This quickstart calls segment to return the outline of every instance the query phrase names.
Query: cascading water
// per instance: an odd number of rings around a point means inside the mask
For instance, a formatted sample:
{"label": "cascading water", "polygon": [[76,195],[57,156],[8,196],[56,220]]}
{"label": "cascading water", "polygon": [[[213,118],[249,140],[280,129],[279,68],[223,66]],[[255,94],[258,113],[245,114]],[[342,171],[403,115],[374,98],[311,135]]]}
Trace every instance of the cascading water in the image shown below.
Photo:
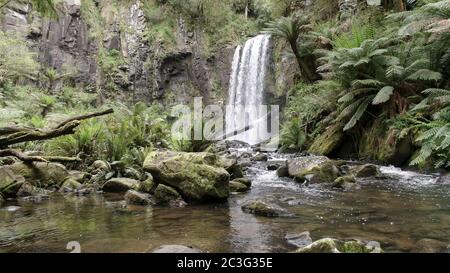
{"label": "cascading water", "polygon": [[[226,120],[226,134],[229,139],[244,141],[252,145],[260,143],[268,139],[266,113],[259,107],[263,105],[266,73],[267,69],[270,35],[259,35],[247,41],[243,46],[238,46],[235,51],[232,66],[232,71],[230,79],[229,96],[228,106]],[[244,127],[249,129],[244,131]]]}

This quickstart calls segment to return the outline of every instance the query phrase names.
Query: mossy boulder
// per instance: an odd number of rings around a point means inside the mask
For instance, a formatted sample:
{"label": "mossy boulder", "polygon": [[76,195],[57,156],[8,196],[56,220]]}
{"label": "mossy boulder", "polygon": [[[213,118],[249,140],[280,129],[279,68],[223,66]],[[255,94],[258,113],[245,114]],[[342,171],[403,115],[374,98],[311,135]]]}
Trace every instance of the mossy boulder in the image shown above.
{"label": "mossy boulder", "polygon": [[317,166],[322,163],[330,161],[330,159],[326,157],[322,156],[308,156],[304,157],[300,157],[292,159],[287,160],[287,168],[288,176],[293,177],[294,177],[309,169],[311,169],[316,166]]}
{"label": "mossy boulder", "polygon": [[155,183],[152,175],[148,173],[147,175],[147,179],[141,182],[139,186],[139,191],[141,192],[153,194],[157,186],[157,184]]}
{"label": "mossy boulder", "polygon": [[103,191],[107,192],[120,193],[124,193],[128,191],[129,190],[138,190],[140,185],[140,182],[136,180],[128,178],[112,178],[105,183],[102,188]]}
{"label": "mossy boulder", "polygon": [[230,176],[228,172],[218,163],[217,158],[214,154],[206,153],[187,153],[166,151],[160,152],[153,152],[149,154],[144,163],[144,169],[152,174],[156,182],[170,186],[176,189],[182,196],[184,200],[195,202],[203,202],[218,201],[226,199],[229,195],[229,180]]}
{"label": "mossy boulder", "polygon": [[63,164],[55,163],[35,162],[30,164],[26,164],[21,162],[17,162],[12,165],[8,166],[14,174],[23,176],[25,180],[38,187],[48,189],[53,187],[58,189],[63,184],[67,177],[69,177],[69,173]]}
{"label": "mossy boulder", "polygon": [[355,240],[345,241],[329,238],[323,238],[307,246],[300,248],[295,251],[298,253],[378,253],[382,252],[380,245],[376,242],[364,242],[359,240]]}
{"label": "mossy boulder", "polygon": [[52,192],[51,191],[33,186],[31,183],[25,182],[20,188],[18,192],[17,193],[17,197],[21,197],[40,196],[46,196],[50,194]]}
{"label": "mossy boulder", "polygon": [[288,215],[288,212],[284,209],[274,204],[270,204],[265,202],[261,200],[257,200],[253,201],[250,201],[246,203],[241,207],[243,211],[249,213],[254,214],[259,216],[270,217],[276,217],[281,216]]}
{"label": "mossy boulder", "polygon": [[345,175],[347,176],[343,176],[339,177],[334,181],[332,186],[335,188],[349,189],[350,188],[356,183],[356,180],[354,176],[352,175]]}
{"label": "mossy boulder", "polygon": [[168,204],[172,202],[181,198],[181,196],[174,188],[161,184],[159,184],[156,188],[154,195],[155,200],[157,204]]}
{"label": "mossy boulder", "polygon": [[300,183],[308,182],[313,184],[322,183],[332,183],[339,177],[340,173],[337,162],[330,160],[306,170],[301,172],[295,176],[295,180]]}
{"label": "mossy boulder", "polygon": [[377,176],[380,174],[378,166],[377,166],[373,164],[366,164],[355,168],[352,172],[356,177],[361,178]]}
{"label": "mossy boulder", "polygon": [[239,178],[235,179],[232,181],[237,182],[243,184],[247,187],[248,187],[248,188],[252,186],[252,183],[250,179],[246,178]]}
{"label": "mossy boulder", "polygon": [[231,180],[229,187],[231,192],[245,192],[249,190],[249,187],[244,184],[233,180],[232,182]]}
{"label": "mossy boulder", "polygon": [[336,125],[332,125],[325,129],[325,131],[317,136],[309,147],[308,152],[312,154],[328,156],[333,153],[336,149],[340,147],[344,139],[343,125],[337,124]]}
{"label": "mossy boulder", "polygon": [[124,197],[127,204],[138,205],[149,205],[153,203],[150,194],[143,193],[133,190],[128,190],[125,194],[125,196]]}
{"label": "mossy boulder", "polygon": [[70,192],[75,192],[82,189],[83,188],[83,184],[79,183],[78,181],[73,178],[69,178],[65,180],[65,181],[59,190],[59,191],[63,193]]}
{"label": "mossy boulder", "polygon": [[411,252],[416,253],[441,253],[450,250],[450,245],[440,241],[433,239],[422,239],[418,241],[417,241],[414,248]]}
{"label": "mossy boulder", "polygon": [[4,197],[5,198],[16,197],[17,193],[22,185],[26,182],[25,181],[24,177],[19,175],[15,175],[15,173],[11,171],[9,167],[0,167],[0,195]]}

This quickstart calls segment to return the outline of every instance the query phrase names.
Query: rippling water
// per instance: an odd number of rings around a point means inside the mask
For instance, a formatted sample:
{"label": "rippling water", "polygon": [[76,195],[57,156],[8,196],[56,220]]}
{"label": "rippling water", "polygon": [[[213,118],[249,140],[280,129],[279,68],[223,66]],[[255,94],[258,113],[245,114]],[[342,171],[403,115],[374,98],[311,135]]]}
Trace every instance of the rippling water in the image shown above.
{"label": "rippling water", "polygon": [[[22,201],[9,201],[0,211],[0,252],[68,252],[65,245],[70,241],[79,241],[83,252],[143,252],[163,244],[180,244],[192,246],[212,252],[283,252],[295,250],[283,240],[287,233],[310,231],[314,240],[325,237],[354,238],[379,241],[385,250],[406,252],[410,251],[418,240],[428,238],[450,243],[450,184],[442,182],[437,175],[425,175],[389,167],[380,168],[387,177],[382,179],[367,179],[360,182],[360,188],[345,192],[317,186],[305,186],[297,184],[290,179],[279,179],[273,171],[266,171],[265,163],[259,163],[248,170],[253,180],[252,190],[245,194],[234,194],[227,203],[215,205],[200,205],[177,208],[127,206],[119,195],[94,195],[85,197],[54,195],[50,199],[37,203]],[[292,213],[294,217],[265,218],[243,213],[240,207],[243,202],[254,199],[261,199],[278,204]]]}

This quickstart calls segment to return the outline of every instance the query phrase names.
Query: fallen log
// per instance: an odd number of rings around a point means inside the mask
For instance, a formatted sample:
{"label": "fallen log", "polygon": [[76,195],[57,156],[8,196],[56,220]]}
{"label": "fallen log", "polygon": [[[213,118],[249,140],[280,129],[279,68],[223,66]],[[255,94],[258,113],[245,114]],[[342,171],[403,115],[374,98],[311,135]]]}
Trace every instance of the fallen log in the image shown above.
{"label": "fallen log", "polygon": [[0,128],[0,149],[4,149],[11,145],[17,144],[25,142],[32,141],[45,140],[55,138],[60,136],[72,134],[75,132],[75,128],[79,126],[82,120],[109,114],[114,112],[113,109],[108,109],[104,111],[91,113],[70,118],[62,122],[55,127],[50,129],[42,129],[26,127],[22,127],[16,126]]}
{"label": "fallen log", "polygon": [[0,157],[5,157],[9,156],[14,157],[26,163],[37,162],[48,162],[67,163],[79,162],[83,161],[80,158],[76,157],[51,156],[30,156],[23,153],[17,150],[10,149],[6,149],[4,150],[0,150]]}

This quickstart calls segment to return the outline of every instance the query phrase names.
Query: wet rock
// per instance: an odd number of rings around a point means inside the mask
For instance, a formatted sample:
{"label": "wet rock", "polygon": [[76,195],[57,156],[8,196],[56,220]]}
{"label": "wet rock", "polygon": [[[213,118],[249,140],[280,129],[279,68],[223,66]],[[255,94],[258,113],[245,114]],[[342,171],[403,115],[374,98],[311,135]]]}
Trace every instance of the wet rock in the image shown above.
{"label": "wet rock", "polygon": [[285,236],[285,239],[289,244],[294,246],[298,248],[304,247],[309,245],[313,243],[312,239],[309,232],[307,231],[300,233],[290,233]]}
{"label": "wet rock", "polygon": [[238,182],[234,181],[231,181],[229,187],[231,192],[245,192],[249,190],[249,187],[242,183]]}
{"label": "wet rock", "polygon": [[356,181],[353,175],[347,175],[346,176],[342,176],[337,178],[333,183],[332,187],[336,188],[349,189],[355,185]]}
{"label": "wet rock", "polygon": [[276,173],[278,177],[289,177],[288,167],[286,166],[282,166],[277,169]]}
{"label": "wet rock", "polygon": [[268,157],[267,154],[261,153],[256,154],[255,156],[253,156],[251,160],[254,161],[259,162],[268,161]]}
{"label": "wet rock", "polygon": [[90,174],[86,172],[79,171],[73,170],[74,171],[69,171],[69,176],[76,181],[82,184],[89,180],[90,178]]}
{"label": "wet rock", "polygon": [[373,241],[369,242],[365,242],[358,240],[343,241],[335,239],[329,238],[323,238],[307,246],[300,248],[295,251],[298,253],[381,253],[382,251],[379,243]]}
{"label": "wet rock", "polygon": [[233,180],[235,182],[237,182],[243,184],[247,187],[250,188],[252,185],[252,183],[250,179],[246,178],[238,178]]}
{"label": "wet rock", "polygon": [[125,178],[112,178],[105,183],[102,188],[103,191],[108,192],[123,193],[128,191],[129,190],[138,190],[140,185],[139,181],[133,179]]}
{"label": "wet rock", "polygon": [[101,160],[95,160],[90,167],[91,170],[99,170],[105,172],[109,172],[111,171],[111,167],[108,162]]}
{"label": "wet rock", "polygon": [[9,167],[0,167],[0,195],[4,197],[4,198],[15,197],[20,188],[25,182],[25,181],[24,177],[19,175],[15,175],[10,169]]}
{"label": "wet rock", "polygon": [[445,243],[434,239],[422,239],[417,242],[416,241],[415,248],[410,252],[417,253],[439,253],[446,252],[450,249],[448,248],[448,244]]}
{"label": "wet rock", "polygon": [[27,182],[25,182],[20,188],[18,192],[17,193],[17,197],[27,197],[31,196],[48,195],[52,192],[51,191],[33,186],[33,185]]}
{"label": "wet rock", "polygon": [[139,186],[139,191],[146,193],[148,193],[153,194],[156,189],[157,185],[154,181],[153,177],[151,174],[147,173],[147,178],[146,180],[141,182]]}
{"label": "wet rock", "polygon": [[163,245],[159,247],[150,251],[146,251],[149,253],[203,253],[205,252],[201,250],[190,246],[176,245]]}
{"label": "wet rock", "polygon": [[243,177],[243,172],[242,167],[238,164],[237,157],[236,155],[223,155],[218,157],[218,163],[217,163],[219,166],[224,168],[230,175],[230,179],[240,178]]}
{"label": "wet rock", "polygon": [[281,216],[288,215],[287,211],[284,209],[274,204],[269,204],[264,202],[260,200],[255,200],[257,201],[250,201],[241,207],[243,211],[249,213],[261,216],[270,217],[276,217]]}
{"label": "wet rock", "polygon": [[5,202],[5,201],[1,194],[0,195],[0,208]]}
{"label": "wet rock", "polygon": [[267,170],[272,171],[274,171],[280,168],[280,165],[276,164],[270,164],[267,166]]}
{"label": "wet rock", "polygon": [[69,175],[69,173],[63,164],[55,163],[35,162],[31,164],[26,164],[19,162],[9,166],[9,167],[15,175],[20,175],[24,177],[27,181],[38,187],[48,189],[53,187],[58,188],[61,186]]}
{"label": "wet rock", "polygon": [[156,203],[156,204],[160,204],[164,205],[172,203],[180,199],[182,200],[181,196],[174,188],[161,184],[159,184],[156,188],[154,195]]}
{"label": "wet rock", "polygon": [[219,166],[217,158],[214,154],[206,153],[187,153],[167,151],[157,151],[149,154],[144,163],[144,169],[152,174],[156,182],[171,186],[177,190],[186,201],[203,202],[220,201],[226,199],[229,195],[229,174],[224,168]]}
{"label": "wet rock", "polygon": [[133,190],[128,190],[125,195],[124,197],[127,204],[138,205],[148,205],[152,204],[152,202],[150,194],[143,193]]}
{"label": "wet rock", "polygon": [[377,166],[372,164],[366,164],[359,167],[355,168],[355,170],[353,171],[356,177],[361,178],[377,176],[379,175],[379,170]]}
{"label": "wet rock", "polygon": [[322,156],[308,156],[306,157],[301,157],[293,159],[289,159],[287,162],[288,173],[290,177],[294,177],[301,173],[318,165],[331,160],[326,157]]}
{"label": "wet rock", "polygon": [[340,173],[339,169],[335,161],[329,161],[322,163],[299,173],[295,176],[295,180],[300,183],[308,182],[312,184],[323,183],[332,183],[339,177]]}
{"label": "wet rock", "polygon": [[84,187],[83,186],[83,185],[72,178],[68,178],[63,184],[59,190],[60,192],[65,193],[72,192],[76,192]]}

